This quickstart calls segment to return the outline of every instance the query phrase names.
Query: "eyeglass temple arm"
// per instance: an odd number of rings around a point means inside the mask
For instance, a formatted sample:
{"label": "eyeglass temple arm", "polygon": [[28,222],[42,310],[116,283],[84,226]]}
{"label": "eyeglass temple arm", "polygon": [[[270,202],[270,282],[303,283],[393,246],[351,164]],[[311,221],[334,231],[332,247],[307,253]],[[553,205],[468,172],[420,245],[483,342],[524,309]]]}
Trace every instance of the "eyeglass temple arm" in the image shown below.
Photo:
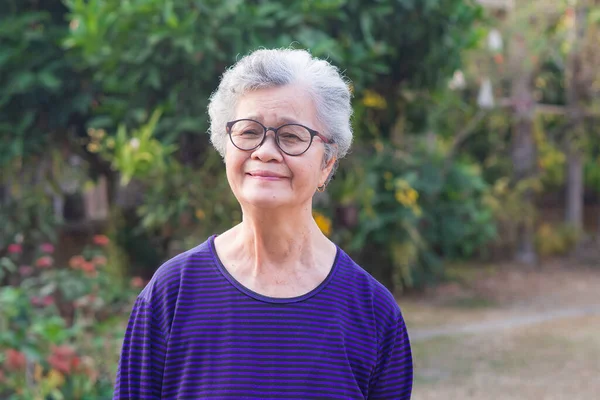
{"label": "eyeglass temple arm", "polygon": [[315,135],[319,137],[324,143],[331,144],[333,143],[333,140],[332,140],[317,132],[315,132]]}

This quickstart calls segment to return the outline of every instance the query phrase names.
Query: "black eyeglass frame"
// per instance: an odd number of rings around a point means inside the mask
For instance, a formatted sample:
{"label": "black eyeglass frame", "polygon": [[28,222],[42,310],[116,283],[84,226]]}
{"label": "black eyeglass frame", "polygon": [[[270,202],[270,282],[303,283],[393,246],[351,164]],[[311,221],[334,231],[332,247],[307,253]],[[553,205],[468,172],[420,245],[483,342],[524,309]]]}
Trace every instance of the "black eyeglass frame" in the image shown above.
{"label": "black eyeglass frame", "polygon": [[[268,131],[273,131],[275,136],[275,142],[281,151],[290,156],[299,156],[308,151],[312,144],[314,137],[317,136],[326,144],[333,144],[332,140],[326,137],[317,131],[301,124],[293,123],[284,124],[276,128],[268,127],[257,121],[252,119],[240,119],[232,121],[226,123],[226,130],[233,145],[240,150],[245,151],[252,151],[260,147],[265,142],[267,135],[266,135]],[[311,138],[307,148],[303,152],[296,154],[291,154],[285,151],[280,145],[279,140],[278,131],[282,128],[287,126],[299,126],[305,128],[310,134]],[[242,121],[247,121],[254,122],[260,125],[264,130],[262,139],[255,147],[248,149],[243,149],[236,145],[231,134],[231,127],[236,123]]]}

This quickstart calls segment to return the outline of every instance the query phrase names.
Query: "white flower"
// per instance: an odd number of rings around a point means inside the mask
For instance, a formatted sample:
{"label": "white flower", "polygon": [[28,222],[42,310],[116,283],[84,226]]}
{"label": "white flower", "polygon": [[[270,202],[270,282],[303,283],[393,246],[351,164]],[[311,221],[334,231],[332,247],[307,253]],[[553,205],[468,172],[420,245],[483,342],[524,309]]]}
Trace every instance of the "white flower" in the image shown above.
{"label": "white flower", "polygon": [[139,149],[140,143],[139,139],[137,138],[132,138],[129,143],[131,147],[135,150]]}
{"label": "white flower", "polygon": [[494,52],[498,52],[502,50],[503,46],[503,41],[501,33],[496,29],[493,29],[489,32],[488,37],[488,48]]}
{"label": "white flower", "polygon": [[477,100],[477,104],[483,109],[490,109],[494,107],[494,99],[493,94],[492,83],[489,78],[485,78],[482,83]]}
{"label": "white flower", "polygon": [[449,83],[449,88],[452,90],[460,90],[465,88],[466,86],[466,81],[464,75],[462,71],[455,71],[453,77]]}

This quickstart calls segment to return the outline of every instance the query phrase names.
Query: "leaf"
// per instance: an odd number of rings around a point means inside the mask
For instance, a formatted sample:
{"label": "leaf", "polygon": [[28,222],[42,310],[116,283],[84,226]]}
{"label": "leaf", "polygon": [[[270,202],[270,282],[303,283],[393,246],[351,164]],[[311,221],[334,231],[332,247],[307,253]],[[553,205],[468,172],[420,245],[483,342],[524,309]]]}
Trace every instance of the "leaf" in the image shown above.
{"label": "leaf", "polygon": [[364,39],[368,46],[373,47],[375,42],[372,33],[372,17],[366,11],[360,14],[360,24]]}
{"label": "leaf", "polygon": [[42,72],[38,74],[38,79],[43,86],[50,90],[55,91],[60,88],[62,83],[60,79],[56,78],[52,73],[45,71]]}
{"label": "leaf", "polygon": [[204,122],[201,119],[197,118],[185,117],[177,121],[177,127],[176,129],[180,131],[190,131],[194,132],[199,130],[202,126]]}
{"label": "leaf", "polygon": [[0,258],[0,266],[1,266],[8,271],[12,273],[13,273],[17,270],[17,266],[16,265],[12,260],[7,257],[2,257],[4,258]]}
{"label": "leaf", "polygon": [[12,93],[23,93],[29,91],[35,83],[36,79],[34,74],[30,72],[21,72],[15,77],[13,82],[10,86]]}
{"label": "leaf", "polygon": [[151,68],[148,73],[147,80],[151,87],[157,90],[161,89],[161,81],[160,74],[158,68]]}

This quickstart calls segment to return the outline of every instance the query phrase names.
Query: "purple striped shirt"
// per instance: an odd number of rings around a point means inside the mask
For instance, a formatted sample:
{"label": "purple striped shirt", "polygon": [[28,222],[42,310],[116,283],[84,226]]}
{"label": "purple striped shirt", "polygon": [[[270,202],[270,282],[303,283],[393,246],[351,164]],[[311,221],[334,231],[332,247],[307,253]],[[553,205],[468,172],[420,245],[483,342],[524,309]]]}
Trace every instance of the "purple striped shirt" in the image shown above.
{"label": "purple striped shirt", "polygon": [[392,294],[338,247],[334,265],[326,279],[315,289],[304,295],[292,298],[272,298],[253,292],[236,281],[224,267],[216,255],[213,236],[202,244],[169,260],[158,269],[150,282],[138,296],[129,320],[121,353],[115,388],[114,399],[391,399],[410,399],[413,376],[412,356],[407,332],[400,310]]}

